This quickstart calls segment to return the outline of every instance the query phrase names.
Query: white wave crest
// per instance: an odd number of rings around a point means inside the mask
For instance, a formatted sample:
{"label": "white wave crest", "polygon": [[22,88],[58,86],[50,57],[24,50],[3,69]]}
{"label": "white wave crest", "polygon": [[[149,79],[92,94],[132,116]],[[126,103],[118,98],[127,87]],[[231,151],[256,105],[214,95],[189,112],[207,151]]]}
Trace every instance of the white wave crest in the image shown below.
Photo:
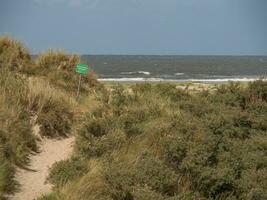
{"label": "white wave crest", "polygon": [[176,73],[173,75],[179,76],[184,75],[184,73]]}
{"label": "white wave crest", "polygon": [[154,78],[141,78],[138,77],[134,78],[101,78],[97,80],[101,81],[105,81],[109,82],[107,81],[116,82],[137,82],[152,81],[150,82],[157,81],[164,81],[164,79]]}
{"label": "white wave crest", "polygon": [[141,74],[150,75],[150,72],[144,71],[135,71],[133,72],[121,72],[120,74],[128,75],[133,74]]}

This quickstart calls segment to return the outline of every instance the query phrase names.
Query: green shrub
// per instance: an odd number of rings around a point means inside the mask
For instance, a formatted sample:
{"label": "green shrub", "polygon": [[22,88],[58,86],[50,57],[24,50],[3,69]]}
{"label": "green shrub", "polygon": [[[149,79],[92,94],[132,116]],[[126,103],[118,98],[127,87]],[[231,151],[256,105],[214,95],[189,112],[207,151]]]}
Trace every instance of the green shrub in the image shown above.
{"label": "green shrub", "polygon": [[259,98],[266,102],[267,102],[267,82],[265,81],[260,80],[250,83],[249,84],[248,89],[250,93],[252,93],[251,97],[255,96],[253,97]]}
{"label": "green shrub", "polygon": [[177,167],[177,169],[180,165],[182,161],[186,156],[187,150],[188,147],[187,147],[185,139],[182,138],[178,136],[173,136],[171,137],[167,137],[163,139],[162,140],[163,149],[164,153],[164,158],[167,162],[167,163],[175,168]]}
{"label": "green shrub", "polygon": [[[142,133],[142,125],[149,117],[152,113],[150,111],[146,106],[140,105],[138,106],[140,107],[134,106],[128,107],[127,111],[122,109],[123,112],[122,113],[119,118],[119,122],[122,126],[124,131],[129,137],[138,135]],[[143,109],[140,108],[142,107]]]}
{"label": "green shrub", "polygon": [[251,200],[263,200],[267,198],[267,192],[266,180],[267,176],[266,171],[266,166],[264,169],[256,170],[247,170],[243,172],[243,176],[241,180],[239,181],[240,187],[242,192],[241,193],[240,198]]}
{"label": "green shrub", "polygon": [[15,170],[11,163],[8,162],[2,159],[1,158],[0,169],[0,200],[4,195],[5,194],[13,194],[15,189],[17,188],[18,184],[14,179]]}
{"label": "green shrub", "polygon": [[117,85],[113,87],[112,86],[111,98],[110,103],[112,106],[114,110],[114,113],[119,115],[121,112],[121,110],[120,109],[128,103],[127,94],[124,89],[122,85]]}
{"label": "green shrub", "polygon": [[242,103],[243,99],[242,100],[243,94],[242,88],[239,82],[231,82],[228,84],[223,84],[218,86],[216,90],[215,95],[210,96],[213,100],[215,102],[217,101],[226,105],[235,107],[240,105]]}
{"label": "green shrub", "polygon": [[[110,196],[116,199],[134,199],[135,195],[148,196],[154,196],[162,197],[173,196],[177,190],[178,186],[178,176],[170,169],[159,160],[155,158],[151,155],[145,153],[139,156],[136,160],[132,160],[130,163],[123,161],[125,160],[119,161],[110,162],[105,171],[105,179],[109,185],[108,189]],[[143,194],[136,194],[136,189],[141,187],[142,188],[150,188],[150,192],[146,190]],[[144,193],[149,192],[146,194]]]}
{"label": "green shrub", "polygon": [[146,93],[151,93],[152,91],[153,86],[151,84],[147,83],[139,83],[141,84],[136,84],[132,86],[132,88],[133,92],[137,95],[144,95]]}
{"label": "green shrub", "polygon": [[142,200],[147,200],[151,199],[156,200],[165,200],[166,198],[159,193],[155,191],[149,187],[147,186],[143,187],[139,186],[138,188],[138,186],[133,188],[132,195],[133,199]]}
{"label": "green shrub", "polygon": [[36,199],[38,200],[59,200],[58,196],[54,193],[49,193],[51,194],[43,195],[40,197]]}
{"label": "green shrub", "polygon": [[137,181],[140,185],[147,185],[153,189],[155,191],[157,191],[164,195],[174,196],[173,195],[178,191],[177,187],[178,189],[179,176],[167,166],[160,160],[146,153],[144,153],[136,162],[135,174],[134,176]]}
{"label": "green shrub", "polygon": [[126,137],[124,133],[120,131],[115,131],[117,132],[112,132],[108,134],[98,138],[90,136],[91,137],[85,137],[82,135],[78,135],[75,147],[78,152],[82,155],[89,158],[96,157],[101,157],[101,156],[109,154],[116,149],[120,147],[125,143],[126,139]]}
{"label": "green shrub", "polygon": [[80,177],[85,174],[88,171],[86,162],[83,160],[76,158],[70,158],[72,159],[57,162],[52,166],[48,179],[52,184],[58,187],[65,184],[70,181],[74,180],[76,178]]}
{"label": "green shrub", "polygon": [[177,102],[175,101],[187,100],[190,96],[190,94],[186,91],[179,89],[177,89],[175,84],[166,83],[162,83],[154,86],[154,88],[155,92],[162,96],[162,97],[166,98],[170,98],[171,100]]}

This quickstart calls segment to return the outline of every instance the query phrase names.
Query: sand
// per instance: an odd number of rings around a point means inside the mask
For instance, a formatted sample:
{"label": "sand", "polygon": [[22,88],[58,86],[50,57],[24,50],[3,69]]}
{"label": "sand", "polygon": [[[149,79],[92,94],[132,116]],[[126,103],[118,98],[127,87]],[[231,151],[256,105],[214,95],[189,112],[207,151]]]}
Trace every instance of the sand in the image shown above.
{"label": "sand", "polygon": [[51,139],[43,138],[39,144],[40,148],[40,153],[30,156],[31,164],[30,162],[29,170],[21,169],[17,169],[16,178],[21,186],[20,191],[10,198],[12,200],[33,200],[38,197],[42,196],[42,195],[50,192],[53,186],[45,181],[49,173],[49,169],[55,162],[67,159],[70,155],[72,151],[73,141],[74,143],[74,137],[68,137],[70,138],[59,139],[61,140]]}

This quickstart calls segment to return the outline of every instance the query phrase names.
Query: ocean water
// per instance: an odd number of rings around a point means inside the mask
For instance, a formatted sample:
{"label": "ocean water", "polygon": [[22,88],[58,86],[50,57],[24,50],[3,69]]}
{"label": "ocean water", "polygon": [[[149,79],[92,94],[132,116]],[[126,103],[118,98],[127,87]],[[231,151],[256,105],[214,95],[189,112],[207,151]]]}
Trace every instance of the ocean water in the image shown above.
{"label": "ocean water", "polygon": [[136,82],[147,81],[159,81],[182,82],[190,81],[203,82],[214,82],[237,81],[251,81],[262,78],[266,80],[267,74],[267,56],[120,56],[114,55],[110,56],[100,55],[85,55],[81,57],[97,72],[100,81]]}

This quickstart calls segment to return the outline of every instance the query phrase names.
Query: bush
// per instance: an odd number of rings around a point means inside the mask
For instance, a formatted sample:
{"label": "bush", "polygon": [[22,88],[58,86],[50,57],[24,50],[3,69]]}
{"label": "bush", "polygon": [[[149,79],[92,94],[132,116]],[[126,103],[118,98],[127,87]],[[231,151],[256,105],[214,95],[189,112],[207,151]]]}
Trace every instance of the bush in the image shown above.
{"label": "bush", "polygon": [[155,191],[149,187],[148,186],[142,187],[138,186],[140,187],[134,187],[132,193],[133,199],[142,200],[147,200],[151,199],[152,200],[152,199],[157,200],[165,200],[166,198],[159,193]]}
{"label": "bush", "polygon": [[106,155],[106,156],[116,149],[120,147],[125,143],[126,139],[126,137],[124,133],[120,131],[115,131],[117,132],[112,132],[107,135],[102,136],[97,138],[92,136],[86,137],[83,135],[79,135],[76,142],[75,149],[82,155],[88,158],[99,157]]}
{"label": "bush", "polygon": [[54,193],[49,193],[51,194],[44,195],[36,199],[39,200],[59,200],[59,197]]}
{"label": "bush", "polygon": [[252,95],[251,94],[252,98],[251,96],[252,99],[254,95],[254,98],[258,98],[266,102],[267,102],[267,82],[265,81],[259,80],[251,83],[249,83],[248,90]]}
{"label": "bush", "polygon": [[52,184],[58,187],[67,183],[68,182],[73,180],[84,175],[88,171],[86,162],[83,160],[76,158],[72,157],[74,158],[72,158],[68,160],[60,161],[54,164],[53,165],[50,171],[50,173],[48,179]]}
{"label": "bush", "polygon": [[150,187],[155,191],[159,192],[164,195],[173,196],[178,191],[177,187],[178,189],[179,176],[167,166],[160,160],[151,155],[145,153],[136,161],[135,178],[140,185],[146,185]]}
{"label": "bush", "polygon": [[0,171],[0,199],[3,198],[4,194],[12,194],[14,193],[14,189],[16,189],[18,185],[16,181],[14,179],[15,170],[13,166],[8,162],[2,159],[1,158]]}
{"label": "bush", "polygon": [[[108,189],[110,196],[116,199],[134,199],[134,196],[151,196],[164,197],[173,196],[177,190],[178,184],[178,176],[170,169],[166,166],[160,161],[145,153],[143,155],[129,163],[124,161],[124,160],[116,162],[117,161],[111,162],[105,171],[105,179],[109,185]],[[145,188],[147,189],[140,194],[136,194],[136,188]]]}
{"label": "bush", "polygon": [[186,91],[179,89],[177,89],[175,84],[165,83],[160,83],[162,84],[157,84],[154,88],[155,92],[162,96],[162,97],[169,98],[173,101],[177,101],[186,100],[190,97],[190,94]]}

